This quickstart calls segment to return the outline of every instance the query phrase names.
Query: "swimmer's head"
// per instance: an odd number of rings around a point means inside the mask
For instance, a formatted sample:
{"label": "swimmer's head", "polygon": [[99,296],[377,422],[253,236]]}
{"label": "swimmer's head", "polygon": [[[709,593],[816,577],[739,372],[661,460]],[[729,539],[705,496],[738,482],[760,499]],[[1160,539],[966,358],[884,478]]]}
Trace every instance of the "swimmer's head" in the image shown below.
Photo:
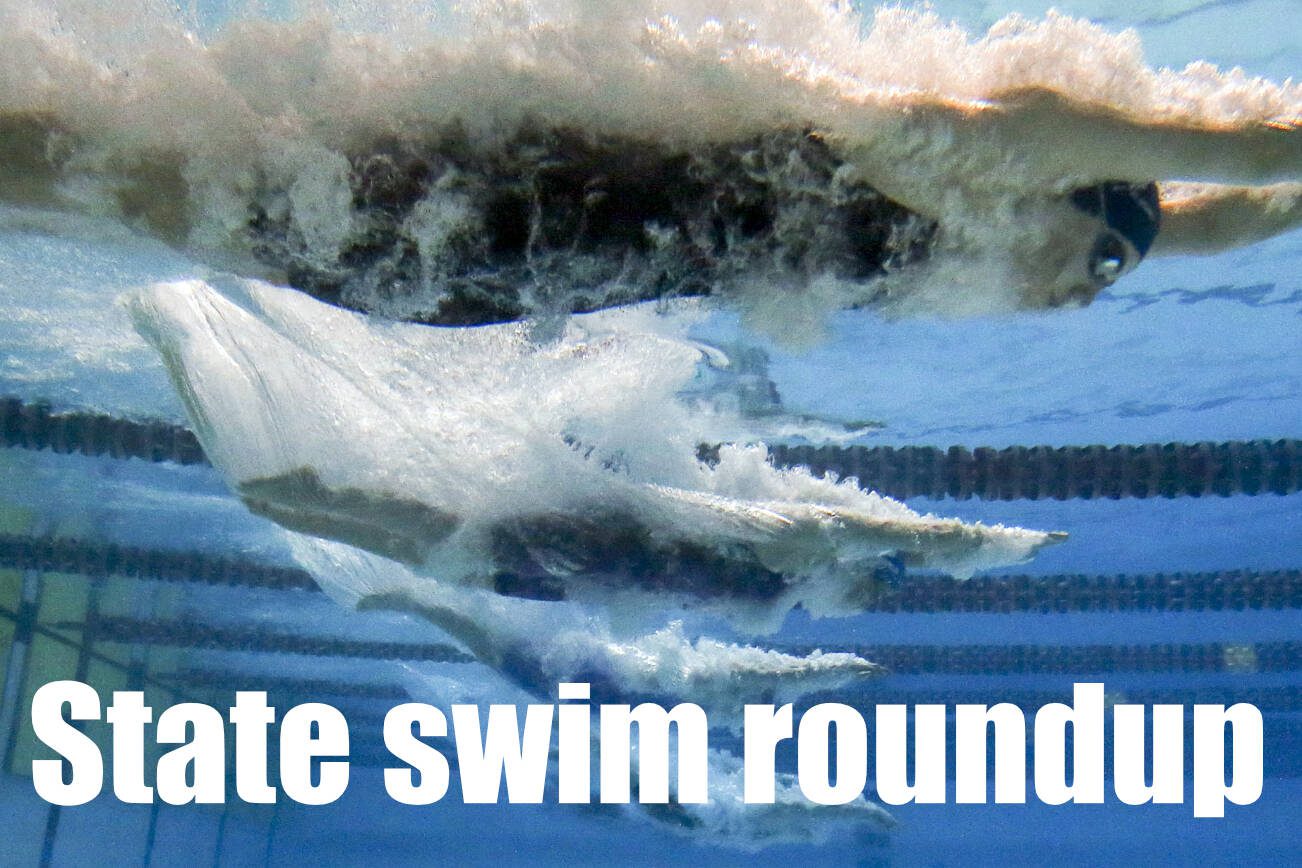
{"label": "swimmer's head", "polygon": [[1161,213],[1158,191],[1156,183],[1134,184],[1123,182],[1105,182],[1097,186],[1077,189],[1068,198],[1077,210],[1102,222],[1103,226],[1096,238],[1087,265],[1089,278],[1107,286],[1135,267],[1149,251],[1160,227]]}
{"label": "swimmer's head", "polygon": [[1036,262],[1022,262],[1032,279],[1024,299],[1027,306],[1038,308],[1088,304],[1103,290],[1134,269],[1149,251],[1160,227],[1161,213],[1157,185],[1109,181],[1092,186],[1075,189],[1055,210],[1046,249],[1036,251]]}

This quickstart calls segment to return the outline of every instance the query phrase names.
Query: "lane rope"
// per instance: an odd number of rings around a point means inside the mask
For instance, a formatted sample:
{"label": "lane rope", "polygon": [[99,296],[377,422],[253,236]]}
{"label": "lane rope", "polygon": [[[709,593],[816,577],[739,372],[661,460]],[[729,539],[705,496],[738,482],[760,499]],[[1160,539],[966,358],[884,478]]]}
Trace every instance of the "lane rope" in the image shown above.
{"label": "lane rope", "polygon": [[[1232,570],[1219,571],[1097,575],[1083,574],[979,576],[965,581],[944,577],[919,576],[887,587],[865,609],[871,612],[1065,613],[1070,612],[1279,610],[1302,610],[1302,569],[1283,569],[1270,571]],[[300,568],[232,559],[195,551],[164,551],[62,538],[0,534],[0,568],[94,577],[118,576],[143,580],[312,592],[319,590],[311,576]]]}
{"label": "lane rope", "polygon": [[[770,444],[771,461],[780,466],[807,466],[817,474],[832,473],[840,477],[855,477],[863,487],[903,500],[912,497],[997,500],[1160,498],[1271,494],[1284,495],[1302,491],[1302,439],[1265,440],[1101,446],[1015,446],[1002,449],[918,446],[827,446]],[[52,411],[48,404],[0,398],[0,441],[7,447],[190,465],[209,463],[194,433],[180,425],[154,420],[139,421],[86,411]]]}
{"label": "lane rope", "polygon": [[[1287,642],[1064,646],[1042,645],[846,645],[838,644],[797,645],[760,643],[764,647],[803,657],[815,652],[849,652],[884,666],[894,674],[959,674],[984,675],[1043,674],[1093,674],[1131,672],[1202,673],[1294,672],[1302,669],[1302,642]],[[292,633],[256,627],[214,625],[187,619],[167,620],[101,616],[96,622],[96,640],[103,642],[228,651],[417,662],[472,662],[473,658],[454,647],[443,643],[384,642]],[[80,629],[77,624],[56,624],[59,629]]]}

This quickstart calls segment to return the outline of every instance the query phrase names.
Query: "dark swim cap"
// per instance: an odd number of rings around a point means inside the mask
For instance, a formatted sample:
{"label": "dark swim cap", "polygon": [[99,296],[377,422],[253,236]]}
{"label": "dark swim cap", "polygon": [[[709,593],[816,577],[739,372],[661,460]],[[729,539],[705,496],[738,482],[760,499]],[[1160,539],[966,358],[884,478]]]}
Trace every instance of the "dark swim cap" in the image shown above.
{"label": "dark swim cap", "polygon": [[1105,224],[1132,244],[1141,258],[1146,255],[1158,233],[1161,221],[1161,210],[1157,183],[1137,184],[1120,181],[1105,181],[1095,186],[1076,189],[1070,194],[1070,201],[1080,211],[1103,220]]}

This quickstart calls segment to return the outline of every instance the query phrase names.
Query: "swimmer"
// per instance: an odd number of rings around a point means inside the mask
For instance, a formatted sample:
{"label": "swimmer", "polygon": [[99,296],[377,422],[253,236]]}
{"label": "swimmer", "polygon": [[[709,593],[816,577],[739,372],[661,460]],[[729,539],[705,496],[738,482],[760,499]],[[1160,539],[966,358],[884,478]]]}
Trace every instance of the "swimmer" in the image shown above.
{"label": "swimmer", "polygon": [[[259,212],[249,226],[260,262],[284,272],[288,283],[331,303],[444,325],[479,325],[537,314],[580,312],[664,297],[726,295],[759,278],[779,292],[797,292],[820,277],[838,280],[847,306],[890,305],[908,291],[908,272],[934,256],[998,255],[1009,266],[1016,306],[1029,310],[1086,304],[1149,256],[1175,253],[1210,254],[1266,238],[1302,224],[1302,133],[1291,125],[1195,126],[1143,121],[1104,106],[1081,104],[1047,90],[1025,90],[972,104],[919,97],[893,102],[880,125],[900,124],[891,134],[855,137],[856,145],[811,129],[772,132],[738,143],[686,150],[646,141],[587,136],[572,130],[526,129],[493,151],[473,150],[453,137],[418,148],[393,144],[351,157],[352,233],[337,261],[324,265],[312,256],[292,215]],[[470,231],[453,231],[436,252],[423,250],[412,217],[434,189],[471,212]]]}
{"label": "swimmer", "polygon": [[962,210],[979,215],[993,212],[1004,202],[1014,203],[1009,260],[1014,263],[1021,307],[1034,309],[1087,303],[1150,255],[1184,254],[1209,255],[1260,241],[1302,225],[1302,131],[1295,120],[1235,124],[1176,121],[1138,117],[1109,106],[1079,101],[1046,88],[1024,88],[981,101],[963,102],[921,97],[901,98],[894,107],[906,116],[908,135],[918,143],[909,171],[898,171],[900,153],[868,147],[854,156],[879,189],[921,214],[938,214],[947,197],[962,201]]}
{"label": "swimmer", "polygon": [[[224,160],[247,162],[221,200],[231,205],[216,239],[201,224],[199,199],[212,191],[193,178],[192,155],[149,150],[102,159],[87,180],[78,138],[49,115],[0,115],[0,201],[115,210],[133,224],[224,268],[290,285],[336,305],[411,321],[466,326],[590,311],[636,302],[690,296],[786,300],[818,288],[824,307],[904,308],[928,281],[951,293],[955,275],[973,272],[1004,306],[1031,310],[1086,304],[1150,255],[1211,253],[1259,241],[1302,224],[1302,133],[1295,120],[1229,122],[1143,117],[1043,88],[1024,88],[978,100],[956,100],[920,92],[857,98],[822,125],[771,127],[729,140],[716,133],[618,134],[534,120],[472,136],[455,121],[403,136],[363,133],[320,150],[320,162],[281,172],[274,153],[232,151]],[[996,272],[975,272],[976,262],[998,263]]]}

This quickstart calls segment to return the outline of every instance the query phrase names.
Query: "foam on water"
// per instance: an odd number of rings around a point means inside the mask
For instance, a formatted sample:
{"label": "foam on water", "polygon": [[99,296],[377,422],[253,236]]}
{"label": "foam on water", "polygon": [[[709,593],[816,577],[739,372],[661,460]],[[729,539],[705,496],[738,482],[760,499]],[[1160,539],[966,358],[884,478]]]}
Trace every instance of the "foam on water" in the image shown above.
{"label": "foam on water", "polygon": [[[881,668],[851,653],[816,653],[803,657],[688,634],[682,621],[672,621],[657,629],[638,628],[608,609],[564,602],[515,599],[423,577],[395,563],[337,543],[294,534],[288,538],[296,559],[341,603],[369,610],[388,609],[411,613],[439,627],[532,697],[554,697],[556,683],[577,680],[592,682],[595,701],[641,701],[651,698],[696,702],[709,711],[713,725],[740,727],[740,711],[747,697],[774,696],[790,701],[808,693],[836,688],[854,679],[881,674]],[[645,613],[641,623],[655,623],[660,613]]]}
{"label": "foam on water", "polygon": [[250,507],[290,528],[348,542],[453,582],[490,585],[504,570],[555,596],[606,601],[619,611],[637,612],[639,594],[673,606],[700,604],[755,629],[773,629],[797,602],[817,615],[859,610],[872,597],[883,556],[960,575],[1023,560],[1058,537],[1046,533],[936,519],[846,482],[770,465],[762,445],[724,444],[713,461],[698,460],[698,445],[746,430],[746,421],[722,406],[703,412],[677,395],[706,357],[721,365],[721,354],[671,334],[671,323],[649,306],[574,319],[554,342],[535,344],[525,323],[470,329],[438,329],[376,321],[258,281],[227,280],[218,287],[200,280],[157,285],[129,301],[137,327],[161,353],[206,452]]}
{"label": "foam on water", "polygon": [[[295,556],[331,596],[345,604],[410,612],[440,627],[503,677],[485,679],[465,665],[407,666],[407,689],[415,699],[436,704],[553,701],[557,682],[584,681],[591,685],[593,702],[692,702],[705,709],[712,727],[741,734],[741,706],[761,695],[778,704],[879,674],[881,668],[853,654],[814,652],[804,657],[688,635],[679,621],[645,634],[618,628],[607,611],[566,603],[518,600],[423,578],[397,564],[347,546],[295,534],[287,534]],[[710,800],[705,804],[643,809],[650,817],[698,837],[705,836],[733,847],[751,850],[781,842],[821,842],[845,827],[858,824],[892,825],[889,813],[861,796],[834,808],[813,805],[800,791],[792,774],[778,774],[773,806],[745,804],[741,759],[715,748],[708,753]]]}

